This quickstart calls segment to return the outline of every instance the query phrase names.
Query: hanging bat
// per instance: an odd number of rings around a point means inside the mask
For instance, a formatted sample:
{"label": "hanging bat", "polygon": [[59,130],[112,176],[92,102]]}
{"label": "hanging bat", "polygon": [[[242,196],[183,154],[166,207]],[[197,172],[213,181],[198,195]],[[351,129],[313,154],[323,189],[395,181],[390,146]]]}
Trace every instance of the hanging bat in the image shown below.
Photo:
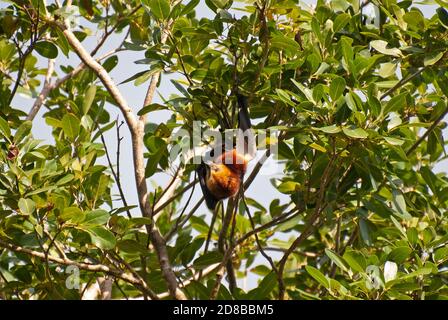
{"label": "hanging bat", "polygon": [[[243,149],[239,148],[234,148],[225,152],[223,145],[223,153],[211,161],[201,162],[197,169],[200,184],[208,208],[214,210],[218,202],[222,200],[236,195],[239,191],[245,173],[247,168],[247,162],[254,156],[255,146],[253,141],[249,141],[244,137]],[[248,109],[247,97],[241,95],[237,95],[238,109],[238,128],[247,133],[252,134],[251,130],[251,124]]]}

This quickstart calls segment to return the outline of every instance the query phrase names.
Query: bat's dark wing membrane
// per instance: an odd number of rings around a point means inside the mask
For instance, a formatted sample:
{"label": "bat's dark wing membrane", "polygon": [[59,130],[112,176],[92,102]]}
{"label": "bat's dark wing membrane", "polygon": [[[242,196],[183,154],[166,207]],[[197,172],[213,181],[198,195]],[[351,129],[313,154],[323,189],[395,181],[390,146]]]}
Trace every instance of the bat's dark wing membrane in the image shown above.
{"label": "bat's dark wing membrane", "polygon": [[240,94],[237,94],[237,100],[239,109],[238,116],[238,128],[242,130],[244,134],[244,150],[239,150],[240,153],[243,152],[245,157],[249,156],[251,159],[255,157],[257,151],[256,146],[254,133],[252,129],[249,112],[248,111],[248,98]]}
{"label": "bat's dark wing membrane", "polygon": [[239,94],[237,94],[237,100],[239,108],[238,119],[238,126],[241,130],[245,131],[251,128],[251,124],[250,117],[248,111],[248,101],[247,97]]}
{"label": "bat's dark wing membrane", "polygon": [[209,190],[206,183],[207,175],[207,173],[209,169],[207,165],[205,163],[201,162],[201,163],[196,170],[199,178],[199,182],[203,193],[206,204],[209,209],[214,211],[217,203],[219,202],[213,195]]}

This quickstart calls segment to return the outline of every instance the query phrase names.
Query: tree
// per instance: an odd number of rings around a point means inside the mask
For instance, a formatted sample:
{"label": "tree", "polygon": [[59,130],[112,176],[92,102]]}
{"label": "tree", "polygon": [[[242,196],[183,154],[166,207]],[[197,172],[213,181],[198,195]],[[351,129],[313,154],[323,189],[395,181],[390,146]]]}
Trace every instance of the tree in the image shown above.
{"label": "tree", "polygon": [[[448,181],[446,174],[433,170],[446,157],[443,130],[447,111],[448,3],[440,0],[432,17],[427,17],[410,1],[370,1],[380,9],[375,25],[369,23],[364,9],[370,4],[342,0],[308,6],[296,0],[262,0],[242,2],[210,0],[204,2],[214,12],[211,17],[196,19],[195,10],[200,1],[134,0],[71,1],[20,0],[4,2],[0,15],[0,297],[4,299],[80,299],[96,280],[102,283],[102,298],[195,299],[447,299]],[[277,130],[278,135],[269,137],[264,155],[246,176],[243,189],[249,189],[267,158],[275,156],[284,166],[283,176],[271,182],[289,201],[283,204],[274,197],[268,209],[242,192],[211,213],[202,206],[203,199],[191,201],[196,185],[195,164],[170,158],[171,151],[182,146],[184,140],[174,134],[180,129],[191,133],[197,120],[203,128],[234,128],[237,91],[249,97],[251,118],[260,120],[255,127],[259,135]],[[120,179],[120,130],[131,131],[132,156],[139,203],[128,203]],[[145,70],[128,79],[112,79],[110,72],[122,61],[119,55],[126,51],[136,51]],[[117,83],[130,82],[147,85],[147,95],[141,106],[129,106]],[[152,100],[162,77],[169,74],[178,75],[172,82],[180,92],[158,104]],[[32,137],[31,128],[41,107],[46,124],[51,127],[54,142],[44,143]],[[168,168],[176,172],[168,185],[147,186],[147,179]],[[260,276],[259,286],[247,292],[238,286],[236,278]],[[118,158],[108,148],[104,134],[111,129],[117,132]],[[172,115],[167,122],[151,123],[151,112],[164,109]],[[34,101],[28,112],[21,111],[15,98],[19,93]],[[109,53],[97,54],[112,36],[124,38]],[[87,23],[102,37],[89,53],[84,44],[94,36]],[[64,65],[61,56],[77,55],[80,65]],[[109,111],[117,107],[122,117],[111,121]],[[118,190],[120,202],[118,206],[112,187]],[[279,154],[271,156],[270,147],[276,146]],[[238,6],[245,14],[234,15]],[[106,158],[108,165],[102,165],[98,160]]]}

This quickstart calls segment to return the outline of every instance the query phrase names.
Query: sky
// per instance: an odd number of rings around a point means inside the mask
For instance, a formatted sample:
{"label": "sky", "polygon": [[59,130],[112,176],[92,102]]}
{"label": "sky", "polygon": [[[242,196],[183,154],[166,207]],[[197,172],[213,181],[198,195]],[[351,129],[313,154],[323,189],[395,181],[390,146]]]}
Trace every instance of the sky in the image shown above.
{"label": "sky", "polygon": [[[287,203],[289,198],[276,190],[272,185],[270,180],[277,176],[281,176],[282,169],[271,157],[260,172],[254,182],[246,192],[246,197],[252,198],[269,208],[269,203],[275,198],[280,199],[281,203]],[[121,132],[124,138],[121,145],[121,181],[126,194],[126,199],[129,204],[139,204],[134,180],[131,147],[131,141],[129,131],[123,126]],[[144,58],[144,51],[132,52],[118,52],[119,61],[118,65],[111,73],[112,78],[118,83],[145,69],[144,65],[135,64],[134,61]],[[119,89],[132,108],[136,112],[142,107],[148,83],[135,87],[132,81],[125,84],[119,85]],[[42,139],[47,143],[52,143],[51,129],[41,117],[47,111],[43,107],[39,112],[34,122],[32,131],[35,138]],[[167,98],[178,91],[170,81],[174,75],[163,75],[161,83],[157,90],[156,96],[153,102],[162,102],[160,96]],[[98,54],[98,57],[114,48],[122,41],[124,34],[118,34],[110,37]],[[17,95],[13,101],[13,106],[28,112],[34,100],[23,96]],[[153,191],[154,185],[166,185],[169,180],[169,173],[160,173],[149,179],[148,184]],[[60,51],[57,61],[57,65],[78,65],[81,60],[72,52],[67,59]],[[105,134],[108,148],[115,162],[116,141],[115,130],[111,130]],[[162,123],[168,119],[168,113],[163,111],[149,113],[149,122]],[[214,13],[205,5],[205,1],[201,0],[197,8],[197,17],[213,17]],[[239,284],[248,288],[256,287],[256,277],[241,280]],[[109,105],[108,110],[112,119],[117,118],[124,120],[118,109]],[[418,6],[426,16],[433,16],[436,6]],[[89,37],[83,43],[89,52],[96,44],[95,37]],[[190,206],[194,206],[202,195],[200,189],[196,187]],[[203,204],[195,214],[210,216],[208,209]],[[445,161],[437,166],[436,171],[448,171],[448,162]],[[42,58],[38,61],[40,66],[46,66],[46,60]],[[58,66],[56,70],[58,76],[64,76]],[[232,11],[237,17],[244,14],[239,11]],[[251,161],[248,171],[250,173],[255,161]],[[107,166],[105,157],[99,161]],[[138,209],[134,209],[134,214],[138,215]],[[0,9],[6,4],[0,2]],[[304,1],[309,4],[316,1]],[[115,203],[116,208],[122,203]],[[102,35],[98,32],[97,39]],[[263,263],[261,259],[257,259],[258,262]],[[116,187],[113,191],[118,194]],[[283,235],[287,238],[291,235]]]}

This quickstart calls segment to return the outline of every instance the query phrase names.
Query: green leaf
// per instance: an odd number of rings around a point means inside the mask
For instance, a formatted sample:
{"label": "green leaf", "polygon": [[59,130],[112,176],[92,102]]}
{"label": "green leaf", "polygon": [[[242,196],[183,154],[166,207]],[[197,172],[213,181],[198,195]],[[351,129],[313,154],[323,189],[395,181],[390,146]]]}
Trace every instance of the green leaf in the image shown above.
{"label": "green leaf", "polygon": [[348,250],[344,253],[343,258],[352,270],[359,272],[364,272],[366,267],[366,262],[364,257],[362,254],[352,250]]}
{"label": "green leaf", "polygon": [[326,288],[329,289],[330,287],[330,283],[328,278],[317,269],[309,265],[308,264],[305,268],[308,274],[311,276],[318,282]]}
{"label": "green leaf", "polygon": [[225,9],[229,0],[211,0],[216,7],[220,9]]}
{"label": "green leaf", "polygon": [[439,264],[443,262],[448,259],[448,247],[446,246],[445,246],[438,249],[434,252],[434,262],[438,264]]}
{"label": "green leaf", "polygon": [[394,225],[400,232],[403,236],[403,238],[406,238],[407,236],[404,228],[403,227],[397,220],[394,216],[390,216],[391,219]]}
{"label": "green leaf", "polygon": [[114,55],[106,59],[102,65],[107,72],[109,72],[115,68],[115,67],[118,63],[118,56]]}
{"label": "green leaf", "polygon": [[419,240],[418,234],[418,230],[415,228],[413,227],[406,230],[406,232],[407,238],[410,244],[413,245],[417,244]]}
{"label": "green leaf", "polygon": [[287,194],[291,194],[296,192],[298,187],[300,187],[300,184],[294,181],[284,181],[286,182],[282,182],[277,188],[279,191],[279,192]]}
{"label": "green leaf", "polygon": [[308,145],[310,147],[321,152],[325,153],[328,150],[324,149],[326,148],[316,143],[312,143]]}
{"label": "green leaf", "polygon": [[326,133],[333,134],[341,132],[341,128],[336,125],[332,125],[330,126],[315,128],[314,129],[321,131]]}
{"label": "green leaf", "polygon": [[57,34],[57,38],[55,41],[59,48],[67,58],[69,57],[70,47],[70,46],[66,38],[63,33],[59,28],[55,28],[54,30],[55,30]]}
{"label": "green leaf", "polygon": [[100,128],[95,134],[92,139],[92,141],[95,141],[101,134],[106,132],[115,126],[116,122],[115,120]]}
{"label": "green leaf", "polygon": [[89,86],[85,93],[82,108],[84,116],[85,115],[89,112],[91,106],[95,98],[97,88],[95,84],[93,84]]}
{"label": "green leaf", "polygon": [[91,226],[98,225],[103,225],[109,221],[110,215],[107,211],[100,209],[95,209],[97,210],[90,211],[86,213],[85,218],[82,222],[82,225],[93,225]]}
{"label": "green leaf", "polygon": [[126,239],[127,240],[122,240],[117,242],[117,247],[118,247],[120,251],[127,253],[138,253],[142,254],[148,253],[148,250],[141,244],[134,240]]}
{"label": "green leaf", "polygon": [[368,137],[368,133],[364,130],[365,129],[359,128],[354,129],[346,128],[341,129],[343,130],[344,134],[352,138],[363,139],[367,138]]}
{"label": "green leaf", "polygon": [[295,159],[295,157],[294,153],[287,143],[283,141],[280,141],[278,145],[278,155],[286,159]]}
{"label": "green leaf", "polygon": [[5,139],[9,141],[10,137],[11,137],[11,133],[8,122],[1,116],[0,117],[0,132],[3,136]]}
{"label": "green leaf", "polygon": [[166,20],[168,17],[170,13],[170,5],[168,0],[143,0],[143,3],[149,7],[150,8],[150,12],[158,19],[162,20]]}
{"label": "green leaf", "polygon": [[340,13],[342,14],[338,14],[333,24],[333,30],[335,33],[339,31],[345,27],[348,23],[350,21],[351,17],[349,14],[345,13]]}
{"label": "green leaf", "polygon": [[445,52],[431,52],[424,56],[424,66],[430,66],[435,64],[436,63],[443,57],[444,53]]}
{"label": "green leaf", "polygon": [[21,214],[28,215],[32,214],[35,210],[35,204],[33,200],[29,199],[20,198],[18,202],[18,206],[20,210]]}
{"label": "green leaf", "polygon": [[75,116],[72,114],[68,113],[63,116],[61,123],[64,133],[69,140],[74,141],[78,135],[79,134],[80,126],[80,120]]}
{"label": "green leaf", "polygon": [[368,219],[364,218],[360,218],[359,221],[359,228],[361,237],[364,243],[369,246],[372,245],[372,224]]}
{"label": "green leaf", "polygon": [[277,34],[272,37],[271,43],[271,47],[279,49],[284,50],[292,55],[299,52],[300,51],[300,47],[298,43],[292,39],[281,34]]}
{"label": "green leaf", "polygon": [[264,277],[260,283],[259,283],[257,288],[253,290],[253,294],[249,294],[251,300],[258,300],[267,299],[269,296],[273,291],[277,284],[277,276],[274,272],[270,272],[269,274]]}
{"label": "green leaf", "polygon": [[144,71],[142,71],[137,73],[123,81],[118,84],[121,85],[134,80],[145,75],[148,71],[146,70]]}
{"label": "green leaf", "polygon": [[407,211],[405,198],[401,192],[401,191],[394,189],[392,192],[392,207],[397,211],[399,216],[404,219],[411,219],[412,217]]}
{"label": "green leaf", "polygon": [[397,68],[397,64],[393,63],[382,63],[381,65],[380,63],[380,68],[378,72],[379,75],[383,78],[387,78],[391,76],[395,75],[396,70]]}
{"label": "green leaf", "polygon": [[14,143],[17,144],[21,142],[30,132],[32,127],[32,122],[30,121],[24,121],[19,127],[16,132],[14,136]]}
{"label": "green leaf", "polygon": [[308,101],[314,102],[314,101],[311,90],[308,88],[304,86],[295,80],[296,79],[291,78],[291,80],[298,89],[304,94]]}
{"label": "green leaf", "polygon": [[46,41],[40,41],[35,44],[34,49],[42,56],[49,59],[54,59],[56,58],[58,54],[58,50],[56,44],[55,46],[52,42]]}
{"label": "green leaf", "polygon": [[350,73],[355,75],[356,71],[356,70],[353,59],[354,54],[352,45],[353,41],[353,39],[345,36],[342,36],[340,41],[341,45],[341,48],[343,56],[343,65],[344,69]]}
{"label": "green leaf", "polygon": [[403,140],[391,137],[384,137],[383,135],[383,139],[388,143],[395,146],[401,146],[404,142]]}
{"label": "green leaf", "polygon": [[64,221],[69,221],[73,223],[77,224],[81,222],[85,219],[85,213],[80,209],[77,207],[71,206],[73,207],[68,207],[64,208],[62,214],[58,217]]}
{"label": "green leaf", "polygon": [[160,110],[164,110],[168,109],[167,106],[156,103],[152,103],[152,104],[146,106],[139,110],[137,114],[140,116],[151,112]]}
{"label": "green leaf", "polygon": [[103,227],[97,226],[87,229],[86,231],[90,234],[91,238],[93,244],[98,247],[105,250],[109,249],[113,249],[115,247],[116,241],[115,237],[112,232],[111,232]]}
{"label": "green leaf", "polygon": [[65,184],[73,180],[74,179],[74,175],[72,174],[66,174],[66,175],[59,179],[56,183],[57,186]]}
{"label": "green leaf", "polygon": [[448,29],[448,11],[445,9],[441,7],[440,7],[436,9],[437,14],[440,21],[444,27]]}
{"label": "green leaf", "polygon": [[370,44],[374,49],[383,54],[397,57],[401,57],[402,55],[401,51],[397,48],[387,48],[388,43],[386,41],[382,40],[374,40],[370,42]]}
{"label": "green leaf", "polygon": [[330,85],[330,96],[332,100],[332,101],[336,101],[343,93],[345,89],[346,85],[346,81],[341,77],[337,77],[333,79]]}
{"label": "green leaf", "polygon": [[191,227],[200,233],[205,234],[207,234],[209,230],[209,226],[203,219],[198,217],[192,216],[190,219],[190,221]]}
{"label": "green leaf", "polygon": [[207,267],[213,264],[221,262],[223,257],[221,253],[217,251],[207,252],[206,254],[199,257],[195,260],[193,264],[195,268],[202,269]]}
{"label": "green leaf", "polygon": [[199,4],[200,0],[193,0],[188,3],[188,4],[184,6],[180,14],[180,16],[184,16],[191,12],[195,7]]}
{"label": "green leaf", "polygon": [[432,267],[422,267],[424,268],[419,268],[419,269],[410,273],[400,277],[401,280],[405,280],[406,279],[415,277],[423,275],[426,275],[432,273],[433,269]]}
{"label": "green leaf", "polygon": [[403,247],[398,247],[392,250],[389,254],[387,259],[391,261],[393,261],[399,264],[403,263],[410,255],[412,251],[412,249],[406,246],[401,246]]}
{"label": "green leaf", "polygon": [[163,65],[159,64],[155,64],[151,66],[150,70],[145,72],[144,74],[140,76],[135,79],[134,84],[136,86],[138,86],[144,83],[149,80],[152,75],[158,72],[163,70]]}
{"label": "green leaf", "polygon": [[343,260],[338,254],[327,248],[325,250],[326,255],[338,266],[341,270],[346,271],[348,270]]}

